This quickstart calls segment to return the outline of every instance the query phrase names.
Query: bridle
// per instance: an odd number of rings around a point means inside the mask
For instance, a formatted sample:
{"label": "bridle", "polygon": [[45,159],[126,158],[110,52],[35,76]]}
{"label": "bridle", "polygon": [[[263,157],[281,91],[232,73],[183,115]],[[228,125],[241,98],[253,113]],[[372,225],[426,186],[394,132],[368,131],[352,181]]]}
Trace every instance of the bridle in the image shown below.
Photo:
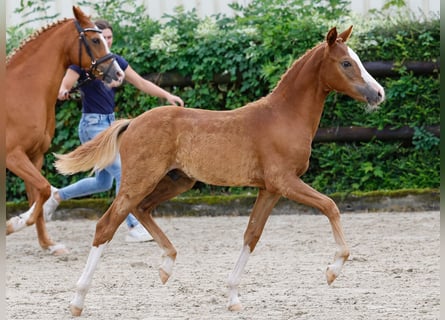
{"label": "bridle", "polygon": [[98,59],[95,58],[87,41],[85,36],[85,32],[93,32],[102,33],[102,30],[95,28],[82,28],[77,20],[75,20],[75,25],[79,33],[79,65],[81,68],[82,46],[84,46],[87,53],[91,60],[91,65],[88,71],[87,70],[88,77],[91,81],[97,77],[101,77],[102,79],[107,76],[112,66],[112,62],[104,73],[98,69],[99,65],[109,60],[115,60],[115,56],[111,52]]}

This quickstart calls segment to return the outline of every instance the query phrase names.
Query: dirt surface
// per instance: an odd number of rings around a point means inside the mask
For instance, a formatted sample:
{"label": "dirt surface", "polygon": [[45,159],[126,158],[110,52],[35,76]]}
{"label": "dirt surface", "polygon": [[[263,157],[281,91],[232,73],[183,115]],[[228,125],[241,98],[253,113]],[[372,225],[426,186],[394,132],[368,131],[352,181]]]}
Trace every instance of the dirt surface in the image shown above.
{"label": "dirt surface", "polygon": [[[262,237],[247,264],[240,286],[240,298],[244,308],[241,312],[230,312],[226,309],[227,297],[226,280],[233,267],[241,248],[244,230],[248,217],[191,217],[157,218],[158,222],[178,249],[178,255],[173,275],[165,286],[161,284],[158,275],[161,251],[154,242],[131,244],[125,243],[126,228],[123,224],[106,250],[93,280],[81,319],[321,319],[391,319],[439,319],[440,299],[440,215],[438,211],[396,213],[343,213],[342,219],[351,254],[339,278],[330,287],[326,284],[324,272],[336,249],[328,220],[323,215],[271,215]],[[63,242],[72,252],[67,256],[54,257],[41,250],[37,242],[35,228],[31,227],[6,237],[6,314],[8,319],[72,319],[68,307],[74,293],[75,285],[84,267],[95,229],[95,221],[84,219],[50,222],[47,227],[53,239]]]}

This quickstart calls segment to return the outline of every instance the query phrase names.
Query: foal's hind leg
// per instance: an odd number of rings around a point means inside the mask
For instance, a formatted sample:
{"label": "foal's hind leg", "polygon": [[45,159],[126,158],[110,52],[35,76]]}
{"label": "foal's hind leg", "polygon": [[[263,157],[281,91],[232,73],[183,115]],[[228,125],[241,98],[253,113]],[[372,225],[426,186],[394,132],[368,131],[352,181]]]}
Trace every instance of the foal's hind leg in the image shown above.
{"label": "foal's hind leg", "polygon": [[[165,177],[158,185],[159,186],[142,201],[135,210],[132,199],[127,198],[128,194],[126,194],[122,187],[116,198],[111,206],[98,222],[96,226],[96,231],[91,250],[84,270],[77,284],[77,289],[74,297],[70,304],[70,309],[73,316],[80,316],[83,309],[85,297],[91,284],[93,275],[96,269],[107,242],[110,242],[118,227],[124,220],[130,211],[131,211],[151,234],[161,247],[169,248],[172,254],[174,249],[173,262],[176,255],[176,251],[163,232],[156,225],[151,216],[148,212],[161,202],[159,199],[168,199],[190,188],[194,182],[183,175],[184,180],[176,183],[169,181],[170,178]],[[156,199],[155,195],[160,197]],[[172,190],[176,190],[175,194]]]}
{"label": "foal's hind leg", "polygon": [[177,195],[190,189],[194,185],[195,180],[189,178],[179,170],[172,171],[161,180],[153,191],[153,192],[146,196],[133,213],[142,225],[146,228],[153,238],[164,252],[162,256],[162,262],[159,271],[160,278],[164,285],[171,275],[176,257],[177,252],[173,245],[154,220],[151,214],[155,207],[161,203],[172,198]]}
{"label": "foal's hind leg", "polygon": [[92,246],[88,258],[87,262],[81,276],[76,285],[77,290],[73,299],[70,304],[70,309],[73,316],[80,316],[83,309],[85,297],[88,291],[92,281],[93,275],[97,267],[106,244],[112,239],[118,227],[124,220],[128,214],[122,214],[122,212],[129,212],[130,210],[117,211],[118,206],[115,203],[122,198],[117,198],[106,212],[99,220],[96,225],[96,230]]}
{"label": "foal's hind leg", "polygon": [[249,219],[249,222],[244,234],[244,244],[234,269],[228,279],[229,295],[228,308],[232,311],[236,311],[241,309],[241,304],[238,295],[238,288],[244,268],[250,255],[253,251],[263,231],[266,222],[273,208],[279,199],[280,195],[269,192],[263,189],[260,189],[253,209]]}

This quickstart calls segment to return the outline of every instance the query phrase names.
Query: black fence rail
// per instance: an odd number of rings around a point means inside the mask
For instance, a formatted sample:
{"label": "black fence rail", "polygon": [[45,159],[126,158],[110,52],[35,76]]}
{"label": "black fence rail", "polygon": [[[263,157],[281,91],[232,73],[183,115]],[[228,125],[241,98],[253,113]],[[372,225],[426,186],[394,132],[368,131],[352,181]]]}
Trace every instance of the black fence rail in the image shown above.
{"label": "black fence rail", "polygon": [[[364,62],[363,64],[370,74],[376,77],[396,77],[400,75],[398,71],[401,67],[405,67],[407,71],[413,72],[414,75],[421,76],[434,74],[440,72],[440,67],[439,58],[435,61],[409,61],[402,63],[402,64],[390,61],[380,61]],[[193,86],[194,84],[191,76],[184,76],[178,73],[172,72],[166,73],[151,73],[144,76],[147,79],[162,87],[182,87]],[[226,84],[232,82],[229,74],[216,74],[211,81],[216,84]],[[237,79],[237,81],[242,81],[242,79]]]}
{"label": "black fence rail", "polygon": [[[412,128],[407,126],[395,129],[391,128],[386,128],[382,129],[350,126],[350,127],[323,128],[319,128],[314,139],[314,142],[366,142],[375,139],[383,141],[408,140],[412,140],[414,133],[414,128]],[[424,129],[435,136],[440,138],[440,125],[426,126]]]}

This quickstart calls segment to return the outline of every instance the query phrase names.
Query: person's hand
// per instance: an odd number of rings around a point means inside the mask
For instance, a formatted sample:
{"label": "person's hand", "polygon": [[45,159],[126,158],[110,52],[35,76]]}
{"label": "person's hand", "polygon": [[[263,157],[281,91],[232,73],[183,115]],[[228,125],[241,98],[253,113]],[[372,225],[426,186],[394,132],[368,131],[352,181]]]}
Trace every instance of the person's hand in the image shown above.
{"label": "person's hand", "polygon": [[173,105],[184,107],[184,103],[182,99],[180,97],[170,94],[167,98],[168,102]]}
{"label": "person's hand", "polygon": [[63,101],[64,100],[65,100],[69,99],[70,95],[68,90],[64,89],[61,89],[58,94],[58,99]]}

